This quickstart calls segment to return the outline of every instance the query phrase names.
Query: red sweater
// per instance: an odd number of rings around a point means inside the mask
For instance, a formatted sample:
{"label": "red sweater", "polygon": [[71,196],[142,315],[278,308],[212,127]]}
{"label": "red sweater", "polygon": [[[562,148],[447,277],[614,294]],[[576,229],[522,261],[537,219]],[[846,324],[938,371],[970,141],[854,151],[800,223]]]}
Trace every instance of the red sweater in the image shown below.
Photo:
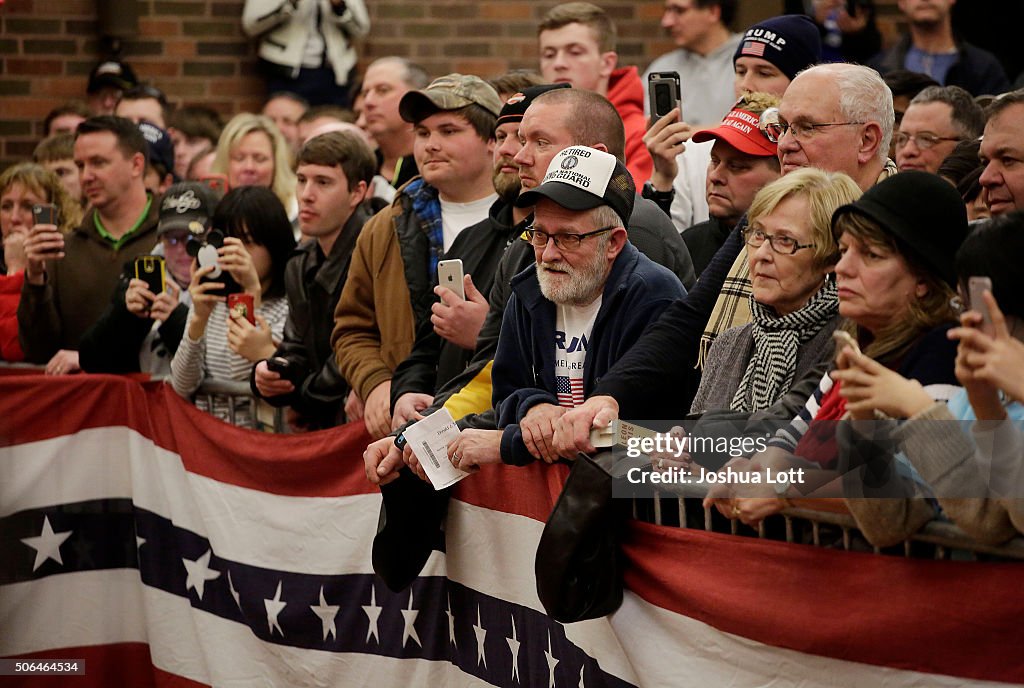
{"label": "red sweater", "polygon": [[24,356],[18,337],[17,311],[24,279],[24,272],[20,271],[10,275],[0,275],[0,360],[12,362],[19,362],[24,360]]}
{"label": "red sweater", "polygon": [[647,117],[644,111],[644,88],[636,67],[632,66],[614,70],[610,76],[607,97],[617,110],[623,122],[625,130],[625,162],[634,179],[638,192],[645,182],[649,180],[653,172],[653,161],[643,142],[643,138],[647,127]]}

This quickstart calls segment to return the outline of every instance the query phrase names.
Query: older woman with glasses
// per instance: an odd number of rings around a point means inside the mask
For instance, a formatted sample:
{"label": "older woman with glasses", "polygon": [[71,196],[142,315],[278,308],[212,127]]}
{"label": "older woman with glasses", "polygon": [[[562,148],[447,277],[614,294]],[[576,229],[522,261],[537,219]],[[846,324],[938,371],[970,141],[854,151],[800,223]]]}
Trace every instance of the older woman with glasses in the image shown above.
{"label": "older woman with glasses", "polygon": [[[917,380],[935,400],[948,398],[956,382],[954,371],[955,349],[946,335],[956,318],[950,303],[956,281],[952,258],[968,233],[964,205],[953,187],[933,174],[911,171],[891,177],[868,190],[858,201],[840,207],[832,217],[832,228],[841,256],[835,267],[840,314],[849,321],[842,328],[866,355],[909,379]],[[836,442],[837,421],[861,417],[861,410],[848,409],[842,383],[827,372],[801,412],[772,438],[766,450],[725,464],[732,473],[760,473],[759,479],[720,485],[710,490],[705,505],[715,505],[723,515],[752,525],[788,506],[790,498],[841,496],[837,469],[856,466],[862,445]],[[775,480],[781,474],[801,477],[798,483]],[[849,366],[844,351],[837,357],[840,370]],[[801,474],[789,473],[790,469],[802,469]]]}
{"label": "older woman with glasses", "polygon": [[808,168],[790,174],[764,187],[754,198],[748,214],[749,222],[745,237],[752,285],[751,304],[752,323],[722,332],[711,347],[691,412],[728,408],[735,411],[754,412],[769,407],[790,389],[791,385],[832,355],[831,334],[839,322],[837,294],[833,271],[839,253],[829,225],[835,209],[860,197],[860,189],[847,175]]}

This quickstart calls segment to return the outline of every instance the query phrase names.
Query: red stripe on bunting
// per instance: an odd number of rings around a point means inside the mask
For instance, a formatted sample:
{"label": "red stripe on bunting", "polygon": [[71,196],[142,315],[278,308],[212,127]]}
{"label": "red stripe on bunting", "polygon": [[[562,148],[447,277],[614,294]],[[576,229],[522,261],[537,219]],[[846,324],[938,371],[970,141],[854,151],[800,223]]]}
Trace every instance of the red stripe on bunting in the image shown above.
{"label": "red stripe on bunting", "polygon": [[1019,651],[1021,621],[1024,617],[1024,568],[1021,564],[921,560],[843,551],[632,522],[624,549],[629,562],[625,584],[649,603],[710,624],[714,628],[766,644],[827,657],[921,672],[1016,683],[1024,681],[1024,654]]}
{"label": "red stripe on bunting", "polygon": [[[73,434],[82,430],[114,426],[129,427],[167,450],[179,454],[188,471],[226,483],[279,495],[318,497],[332,497],[376,492],[376,488],[366,480],[361,456],[370,439],[361,421],[321,432],[292,435],[275,435],[232,426],[215,418],[178,396],[169,385],[157,382],[142,383],[112,375],[28,376],[0,376],[0,447],[27,443]],[[18,424],[3,423],[3,418],[18,418]]]}
{"label": "red stripe on bunting", "polygon": [[52,660],[63,660],[76,659],[85,661],[86,675],[64,676],[27,676],[5,677],[0,683],[11,688],[62,688],[70,685],[76,688],[110,688],[118,686],[137,688],[211,688],[204,684],[163,671],[153,666],[148,645],[140,643],[116,643],[105,645],[55,649],[26,654],[17,659]]}
{"label": "red stripe on bunting", "polygon": [[511,466],[503,464],[484,465],[479,472],[460,481],[455,488],[454,497],[469,504],[502,512],[516,514],[541,521],[546,521],[557,500],[569,471],[569,466],[562,464],[550,464],[536,462],[526,466]]}

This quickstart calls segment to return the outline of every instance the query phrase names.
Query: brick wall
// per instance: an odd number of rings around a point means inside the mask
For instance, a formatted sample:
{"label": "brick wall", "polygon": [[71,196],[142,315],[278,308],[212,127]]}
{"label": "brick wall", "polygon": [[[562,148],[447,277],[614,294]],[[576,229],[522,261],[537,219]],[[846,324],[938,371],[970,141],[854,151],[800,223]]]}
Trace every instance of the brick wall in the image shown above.
{"label": "brick wall", "polygon": [[[119,19],[130,15],[133,6],[138,12],[138,33],[124,42],[124,56],[140,77],[162,88],[174,103],[207,104],[228,115],[258,106],[262,93],[251,44],[240,31],[242,0],[112,0]],[[29,155],[42,134],[42,120],[48,111],[67,99],[84,96],[88,72],[99,58],[100,45],[97,34],[96,0],[0,0],[0,169]],[[535,24],[554,3],[550,0],[368,0],[373,28],[361,54],[366,59],[389,54],[403,55],[422,63],[433,75],[456,71],[492,76],[511,68],[536,68]],[[652,58],[672,48],[658,28],[662,0],[599,1],[616,20],[620,32],[619,50],[621,63],[645,66]],[[739,24],[745,25],[778,11],[782,1],[746,0],[741,4]]]}

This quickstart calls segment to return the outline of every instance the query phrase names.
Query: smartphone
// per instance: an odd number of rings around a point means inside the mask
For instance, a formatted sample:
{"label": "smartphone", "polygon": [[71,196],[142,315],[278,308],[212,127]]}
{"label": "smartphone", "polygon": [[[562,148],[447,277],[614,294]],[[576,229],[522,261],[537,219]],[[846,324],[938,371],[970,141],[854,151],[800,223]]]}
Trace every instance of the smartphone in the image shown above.
{"label": "smartphone", "polygon": [[136,258],[134,262],[135,277],[146,282],[148,288],[154,295],[158,295],[166,290],[166,273],[165,260],[163,256],[155,255],[144,255]]}
{"label": "smartphone", "polygon": [[289,364],[288,360],[282,357],[273,357],[268,359],[267,360],[267,366],[268,370],[275,372],[285,378],[289,368]]}
{"label": "smartphone", "polygon": [[229,311],[232,315],[236,315],[247,320],[250,324],[255,325],[254,298],[251,294],[241,293],[228,293],[226,304]]}
{"label": "smartphone", "polygon": [[968,280],[968,284],[970,303],[970,309],[981,314],[984,319],[980,328],[984,333],[990,336],[994,336],[994,328],[988,306],[983,297],[985,291],[992,292],[992,283],[990,277],[980,276],[971,276]]}
{"label": "smartphone", "polygon": [[51,203],[44,204],[33,204],[33,214],[34,224],[44,224],[57,225],[59,217],[56,205]]}
{"label": "smartphone", "polygon": [[463,264],[461,259],[448,260],[440,261],[438,265],[438,277],[439,285],[448,288],[458,295],[460,299],[465,300],[465,293],[463,281]]}
{"label": "smartphone", "polygon": [[669,72],[652,72],[648,77],[649,100],[650,116],[652,121],[656,121],[670,112],[680,104],[681,94],[680,78],[678,72],[673,71]]}
{"label": "smartphone", "polygon": [[836,330],[831,334],[840,351],[847,346],[853,349],[857,353],[861,353],[860,347],[852,335],[845,331],[841,330]]}

